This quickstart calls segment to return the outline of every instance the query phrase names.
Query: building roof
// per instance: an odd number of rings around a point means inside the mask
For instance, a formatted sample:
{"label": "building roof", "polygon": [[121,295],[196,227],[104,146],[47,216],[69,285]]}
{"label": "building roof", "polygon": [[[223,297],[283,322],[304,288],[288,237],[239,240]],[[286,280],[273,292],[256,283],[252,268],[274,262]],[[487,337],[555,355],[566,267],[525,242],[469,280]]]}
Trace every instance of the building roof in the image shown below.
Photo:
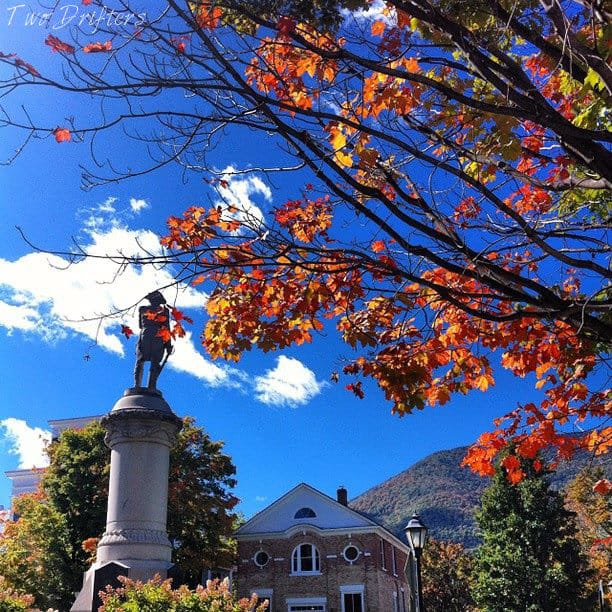
{"label": "building roof", "polygon": [[[235,533],[238,540],[249,540],[261,538],[278,538],[287,537],[305,528],[323,534],[328,533],[353,533],[374,532],[393,543],[405,552],[409,552],[408,546],[379,524],[363,514],[354,510],[311,486],[305,483],[300,483],[254,516],[239,528]],[[302,511],[310,510],[313,512],[299,512]]]}

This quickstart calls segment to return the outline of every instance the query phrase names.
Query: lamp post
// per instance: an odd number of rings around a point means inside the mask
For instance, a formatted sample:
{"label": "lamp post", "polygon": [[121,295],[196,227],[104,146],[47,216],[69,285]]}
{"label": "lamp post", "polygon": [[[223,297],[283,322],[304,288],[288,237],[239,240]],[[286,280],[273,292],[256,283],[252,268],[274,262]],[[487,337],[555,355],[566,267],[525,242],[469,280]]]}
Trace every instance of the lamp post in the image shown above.
{"label": "lamp post", "polygon": [[421,553],[426,541],[427,531],[427,527],[421,521],[418,514],[414,513],[405,528],[406,537],[416,562],[417,602],[416,612],[425,612],[423,601],[421,575]]}

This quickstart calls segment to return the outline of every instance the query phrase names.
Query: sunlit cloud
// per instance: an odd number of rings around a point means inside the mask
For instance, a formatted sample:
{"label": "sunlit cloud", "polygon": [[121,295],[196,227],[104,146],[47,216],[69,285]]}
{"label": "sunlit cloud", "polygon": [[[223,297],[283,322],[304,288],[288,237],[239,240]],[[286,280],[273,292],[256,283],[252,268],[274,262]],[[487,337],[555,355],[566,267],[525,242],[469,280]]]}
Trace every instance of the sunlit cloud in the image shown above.
{"label": "sunlit cloud", "polygon": [[269,187],[255,174],[240,174],[235,167],[230,165],[221,171],[216,187],[221,200],[215,203],[225,208],[232,207],[238,210],[231,215],[249,228],[257,230],[265,219],[262,211],[255,201],[256,196],[262,197],[265,201],[272,201],[272,193]]}
{"label": "sunlit cloud", "polygon": [[314,373],[298,360],[281,355],[277,359],[277,363],[275,368],[267,371],[263,376],[256,377],[255,382],[256,398],[266,404],[292,407],[305,404],[320,393],[325,383],[317,380]]}
{"label": "sunlit cloud", "polygon": [[150,207],[150,205],[148,201],[144,199],[130,198],[130,207],[133,212],[138,213]]}
{"label": "sunlit cloud", "polygon": [[[131,207],[119,212],[117,198],[109,198],[92,209],[80,211],[81,228],[80,247],[86,256],[71,261],[65,256],[33,252],[12,261],[0,258],[0,325],[10,333],[23,333],[53,344],[74,338],[94,342],[103,349],[121,357],[134,355],[136,343],[134,337],[126,341],[121,332],[121,325],[126,325],[138,334],[138,306],[148,303],[142,299],[153,290],[161,289],[168,303],[182,311],[201,310],[206,304],[207,294],[190,286],[176,286],[172,269],[150,265],[138,266],[127,262],[132,259],[162,253],[158,235],[146,229],[134,229],[127,226],[125,217],[132,218]],[[314,374],[298,360],[279,356],[275,367],[258,376],[223,363],[214,363],[207,359],[196,337],[188,330],[184,337],[174,341],[174,351],[167,364],[168,368],[191,375],[211,387],[232,387],[243,393],[254,393],[258,400],[269,405],[292,407],[305,404],[320,392],[325,383],[318,382]],[[220,194],[251,220],[263,220],[263,214],[252,198],[261,197],[267,201],[272,197],[270,189],[255,175],[232,175],[233,167],[228,167]],[[124,262],[119,271],[117,261]]]}
{"label": "sunlit cloud", "polygon": [[8,447],[7,453],[19,457],[18,469],[26,469],[46,467],[49,463],[48,457],[44,450],[51,440],[51,432],[37,427],[31,427],[23,420],[11,417],[0,421],[0,434],[2,442]]}

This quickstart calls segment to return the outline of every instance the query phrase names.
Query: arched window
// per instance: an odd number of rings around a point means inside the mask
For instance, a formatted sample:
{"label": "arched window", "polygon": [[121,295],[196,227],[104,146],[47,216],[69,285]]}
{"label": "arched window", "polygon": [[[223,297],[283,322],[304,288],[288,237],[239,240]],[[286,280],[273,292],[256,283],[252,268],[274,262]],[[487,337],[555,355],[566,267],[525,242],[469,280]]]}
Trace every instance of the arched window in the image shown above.
{"label": "arched window", "polygon": [[317,548],[312,544],[299,544],[294,550],[292,554],[292,574],[311,574],[320,572],[320,557]]}
{"label": "arched window", "polygon": [[307,507],[303,507],[296,512],[294,516],[295,519],[312,518],[316,518],[316,514],[311,508]]}

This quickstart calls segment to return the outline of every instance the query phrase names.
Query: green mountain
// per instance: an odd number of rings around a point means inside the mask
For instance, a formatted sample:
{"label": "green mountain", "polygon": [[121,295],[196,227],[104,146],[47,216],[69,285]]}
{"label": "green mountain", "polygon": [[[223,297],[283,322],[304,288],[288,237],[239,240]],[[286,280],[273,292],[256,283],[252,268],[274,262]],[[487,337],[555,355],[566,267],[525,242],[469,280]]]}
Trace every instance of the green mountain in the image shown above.
{"label": "green mountain", "polygon": [[[350,502],[350,507],[365,514],[383,525],[401,539],[405,540],[404,528],[413,512],[417,511],[429,529],[429,534],[435,539],[459,542],[471,549],[480,543],[474,513],[480,504],[480,498],[489,481],[488,477],[481,477],[462,467],[461,462],[467,451],[467,446],[434,453],[395,476],[363,493]],[[594,459],[587,453],[579,453],[572,461],[562,463],[550,477],[554,488],[562,488]],[[608,463],[607,470],[612,472]]]}

